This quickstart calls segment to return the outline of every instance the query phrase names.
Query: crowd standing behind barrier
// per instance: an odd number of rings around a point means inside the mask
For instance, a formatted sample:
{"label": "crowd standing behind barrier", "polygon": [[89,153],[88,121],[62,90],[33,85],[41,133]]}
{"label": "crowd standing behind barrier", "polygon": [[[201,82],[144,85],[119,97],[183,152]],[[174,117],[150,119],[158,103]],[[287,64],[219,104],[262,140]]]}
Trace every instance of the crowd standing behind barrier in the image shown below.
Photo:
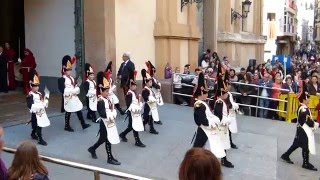
{"label": "crowd standing behind barrier", "polygon": [[[298,89],[293,90],[291,93],[290,90],[281,88],[263,86],[250,83],[237,82],[229,81],[232,85],[231,92],[242,109],[246,107],[249,108],[249,112],[244,115],[250,115],[258,117],[258,112],[262,110],[266,110],[270,112],[278,112],[276,113],[279,117],[278,120],[285,120],[289,122],[295,122],[297,117],[297,113],[299,102],[297,96]],[[172,101],[178,104],[193,106],[192,102],[193,94],[193,89],[195,86],[190,82],[197,76],[188,74],[175,73],[173,74],[172,93]],[[316,120],[318,116],[318,110],[320,110],[319,101],[320,97],[315,95],[311,95],[310,100],[309,107],[312,113],[313,120]],[[208,100],[212,102],[215,92],[214,86],[215,82],[215,78],[211,78],[207,77],[207,81],[211,80],[210,81],[211,86],[208,87],[210,91],[209,92]],[[261,90],[266,89],[278,92],[277,98],[271,97],[261,96]],[[259,103],[262,100],[267,100],[277,102],[277,105],[272,108],[270,106],[266,107],[260,106]],[[239,88],[243,87],[250,87],[255,90],[250,94],[248,94],[245,98],[239,89]],[[175,100],[178,95],[179,99],[183,99],[185,102],[180,103]],[[181,87],[179,92],[174,91],[178,86]],[[244,102],[243,99],[247,99],[251,98],[250,102]],[[178,82],[176,76],[180,76],[179,80]]]}

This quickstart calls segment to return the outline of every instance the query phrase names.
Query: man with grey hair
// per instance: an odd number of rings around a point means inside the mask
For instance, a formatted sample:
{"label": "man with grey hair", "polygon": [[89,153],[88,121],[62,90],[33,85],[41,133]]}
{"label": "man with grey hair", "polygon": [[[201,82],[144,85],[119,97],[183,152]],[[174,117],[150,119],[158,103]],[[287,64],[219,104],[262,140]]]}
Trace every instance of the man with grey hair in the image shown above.
{"label": "man with grey hair", "polygon": [[125,52],[122,57],[123,61],[123,62],[120,67],[118,71],[117,76],[121,83],[121,88],[123,88],[124,94],[125,97],[128,91],[127,83],[129,80],[129,72],[135,71],[135,67],[134,63],[130,60],[130,54],[129,52]]}

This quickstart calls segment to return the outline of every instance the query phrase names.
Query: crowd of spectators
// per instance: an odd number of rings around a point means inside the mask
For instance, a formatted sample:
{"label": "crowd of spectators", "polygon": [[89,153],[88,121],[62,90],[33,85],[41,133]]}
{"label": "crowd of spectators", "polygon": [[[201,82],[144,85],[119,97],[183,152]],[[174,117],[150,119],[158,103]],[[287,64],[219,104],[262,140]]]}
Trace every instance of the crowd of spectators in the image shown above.
{"label": "crowd of spectators", "polygon": [[[316,59],[310,57],[306,59],[298,55],[291,56],[291,65],[285,69],[282,63],[277,60],[273,61],[269,60],[261,64],[257,64],[253,61],[246,67],[241,67],[239,72],[231,67],[228,56],[220,59],[217,53],[207,50],[199,60],[198,67],[195,67],[194,73],[192,73],[189,64],[185,65],[183,73],[179,75],[180,69],[176,68],[174,72],[178,74],[173,74],[174,90],[179,93],[189,95],[188,97],[180,95],[175,95],[175,104],[188,105],[192,106],[194,101],[192,97],[194,86],[196,86],[196,77],[199,72],[203,71],[207,80],[207,84],[209,89],[209,97],[214,97],[215,91],[216,77],[220,65],[228,74],[229,81],[231,84],[230,92],[235,92],[239,95],[234,95],[237,102],[242,104],[251,105],[251,107],[246,106],[242,106],[240,112],[246,115],[257,115],[263,118],[280,119],[275,111],[252,107],[257,106],[273,109],[277,109],[279,101],[274,99],[278,99],[280,94],[295,93],[299,93],[302,85],[302,80],[306,83],[309,95],[320,95],[320,87],[318,74],[320,71],[320,59]],[[259,96],[265,98],[258,98],[253,96]]]}

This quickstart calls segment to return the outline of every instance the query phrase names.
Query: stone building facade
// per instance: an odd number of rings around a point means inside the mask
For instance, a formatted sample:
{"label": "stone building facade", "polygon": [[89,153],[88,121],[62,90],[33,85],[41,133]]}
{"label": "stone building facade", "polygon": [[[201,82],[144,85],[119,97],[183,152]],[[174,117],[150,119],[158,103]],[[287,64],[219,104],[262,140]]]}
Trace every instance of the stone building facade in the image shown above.
{"label": "stone building facade", "polygon": [[240,18],[240,16],[232,21],[232,17],[231,8],[242,15],[244,0],[203,0],[203,27],[204,47],[209,48],[217,52],[221,56],[228,56],[231,64],[236,67],[239,66],[248,66],[248,59],[255,59],[261,63],[264,59],[264,44],[266,41],[264,36],[262,35],[263,31],[263,0],[251,0],[250,12],[248,14],[246,18]]}

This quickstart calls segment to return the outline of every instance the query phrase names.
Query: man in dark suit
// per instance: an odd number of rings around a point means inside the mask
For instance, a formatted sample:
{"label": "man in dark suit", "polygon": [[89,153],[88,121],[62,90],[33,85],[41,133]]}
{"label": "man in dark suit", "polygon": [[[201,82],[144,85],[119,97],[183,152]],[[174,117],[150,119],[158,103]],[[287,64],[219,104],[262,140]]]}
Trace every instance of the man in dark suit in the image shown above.
{"label": "man in dark suit", "polygon": [[122,57],[123,61],[123,62],[120,67],[118,71],[117,76],[121,83],[121,88],[123,88],[124,94],[125,97],[128,91],[127,83],[129,80],[129,73],[134,71],[135,70],[135,66],[133,62],[130,59],[130,53],[126,52],[127,53],[124,53]]}
{"label": "man in dark suit", "polygon": [[4,47],[0,46],[0,92],[4,92],[7,93],[8,91],[8,82],[7,75],[8,71],[7,66],[8,60],[7,56],[3,53],[3,48]]}
{"label": "man in dark suit", "polygon": [[317,75],[313,75],[311,79],[311,82],[308,83],[307,87],[309,95],[320,95],[320,84],[318,83],[318,79]]}

